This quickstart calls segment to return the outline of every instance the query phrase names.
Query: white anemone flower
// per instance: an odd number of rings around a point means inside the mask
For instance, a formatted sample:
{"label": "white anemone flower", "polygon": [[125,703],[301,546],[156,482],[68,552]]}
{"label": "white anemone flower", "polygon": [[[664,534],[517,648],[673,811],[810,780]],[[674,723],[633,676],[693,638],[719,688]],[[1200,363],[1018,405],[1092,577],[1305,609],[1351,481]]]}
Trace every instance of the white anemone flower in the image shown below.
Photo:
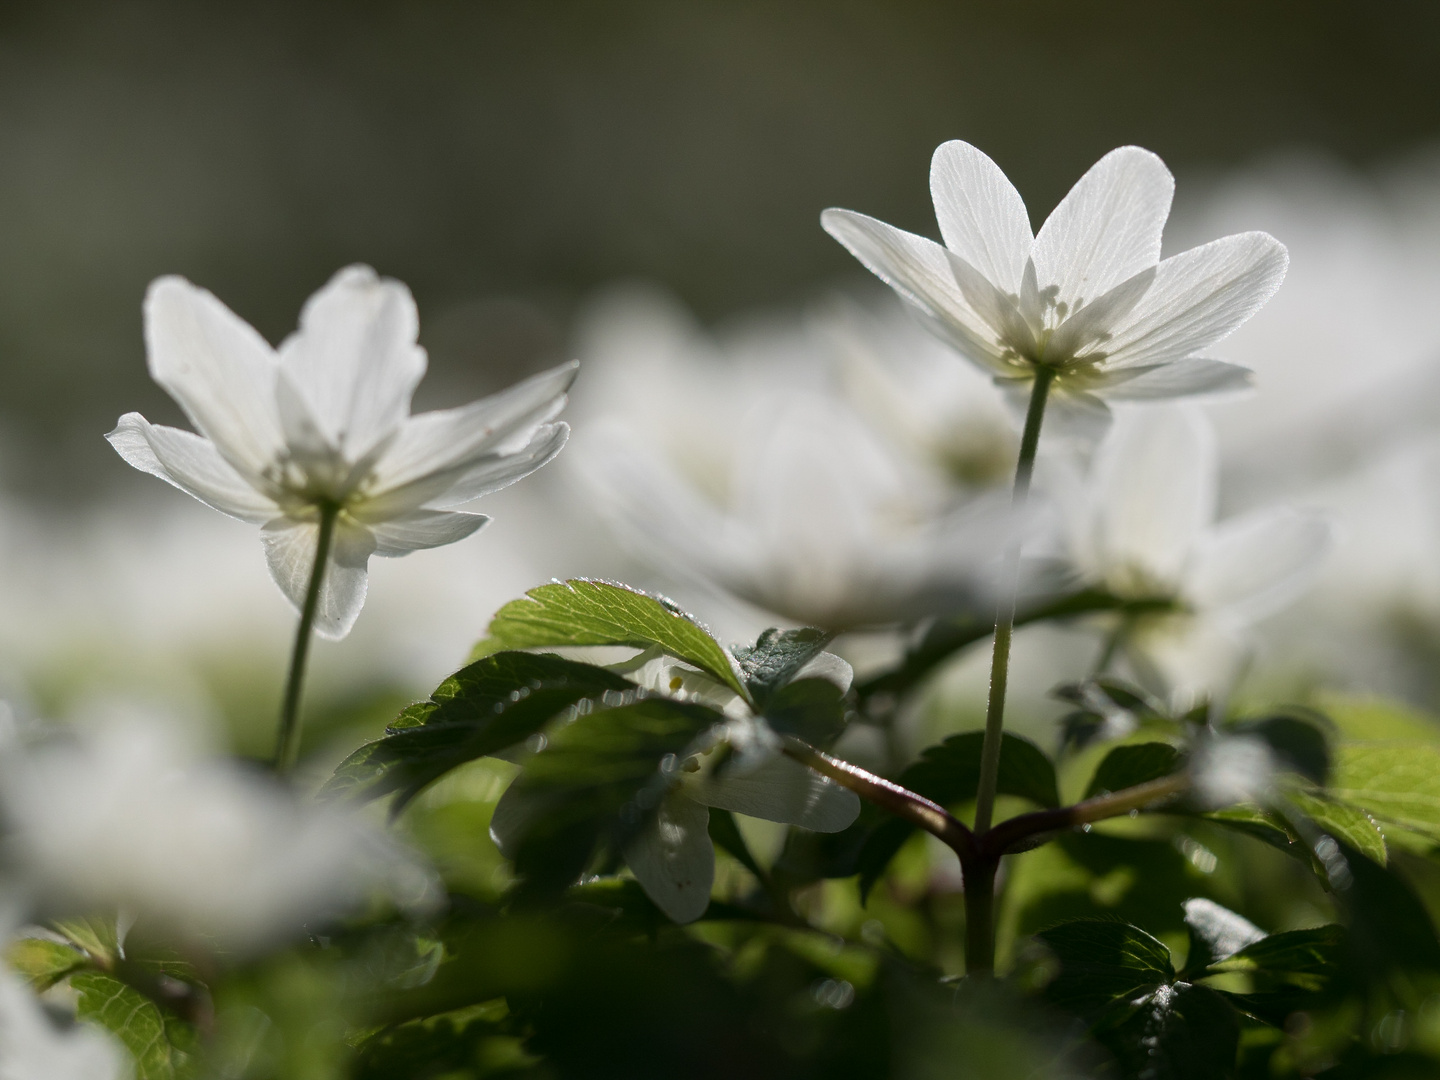
{"label": "white anemone flower", "polygon": [[0,1080],[126,1080],[134,1074],[130,1059],[119,1043],[107,1031],[83,1022],[61,1029],[48,1014],[41,1002],[21,980],[0,966]]}
{"label": "white anemone flower", "polygon": [[[887,624],[968,603],[984,590],[985,568],[1003,545],[1010,499],[994,485],[1012,466],[993,467],[1014,444],[999,396],[990,385],[947,384],[946,414],[985,417],[982,437],[969,446],[932,441],[920,410],[895,389],[887,361],[908,351],[914,334],[892,335],[890,327],[851,316],[769,326],[717,342],[705,335],[674,307],[653,302],[613,306],[594,322],[582,351],[589,372],[586,428],[571,459],[619,536],[646,560],[784,618],[835,630]],[[847,401],[847,388],[864,400]]]}
{"label": "white anemone flower", "polygon": [[849,210],[829,209],[822,216],[823,226],[873,272],[919,309],[934,332],[1003,382],[1022,389],[1042,369],[1050,369],[1057,420],[1093,430],[1110,415],[1102,399],[1153,399],[1225,390],[1246,385],[1247,370],[1199,355],[1251,317],[1278,288],[1288,264],[1286,249],[1267,233],[1251,232],[1226,237],[1160,261],[1161,237],[1173,195],[1173,179],[1157,155],[1137,147],[1122,147],[1107,154],[1080,179],[1034,235],[1022,197],[991,158],[963,141],[950,141],[934,151],[930,186],[943,245]]}
{"label": "white anemone flower", "polygon": [[517,481],[555,457],[567,439],[568,426],[555,420],[578,365],[563,365],[465,407],[410,416],[411,397],[426,368],[426,353],[417,343],[418,317],[407,287],[360,265],[343,269],[304,305],[299,329],[275,349],[210,293],[178,277],[163,277],[151,284],[144,306],[150,375],[176,399],[200,434],[151,424],[137,413],[125,414],[107,438],[124,459],[230,516],[260,525],[271,575],[297,611],[303,606],[325,517],[332,517],[334,531],[313,626],[325,638],[346,636],[364,603],[370,555],[397,556],[458,541],[477,531],[489,518],[452,509]]}
{"label": "white anemone flower", "polygon": [[185,946],[206,942],[228,949],[251,950],[298,935],[309,922],[340,916],[380,896],[404,906],[427,906],[434,898],[434,876],[416,854],[342,806],[307,802],[261,771],[209,753],[193,734],[193,729],[126,709],[105,712],[67,738],[27,747],[11,741],[0,776],[0,803],[5,823],[5,853],[25,893],[45,912],[122,910]]}
{"label": "white anemone flower", "polygon": [[[626,863],[652,901],[677,924],[699,919],[708,906],[714,878],[714,849],[708,830],[711,807],[818,832],[839,832],[854,822],[861,809],[856,794],[780,753],[780,738],[753,714],[737,693],[694,668],[659,654],[645,653],[619,668],[644,689],[676,699],[710,705],[731,718],[712,731],[687,759],[662,765],[672,785],[654,814],[622,851]],[[501,799],[492,818],[491,835],[504,852],[533,809],[513,786]],[[853,674],[846,661],[823,652],[798,673],[797,678],[825,678],[848,690]],[[715,751],[724,745],[733,753],[723,769],[708,768]]]}
{"label": "white anemone flower", "polygon": [[1281,507],[1255,510],[1214,525],[1218,455],[1209,422],[1197,409],[1173,406],[1125,413],[1099,448],[1089,482],[1069,505],[1071,555],[1077,570],[1089,581],[1126,600],[1154,602],[1155,612],[1131,616],[1116,632],[1135,676],[1179,707],[1226,690],[1239,674],[1249,648],[1248,627],[1293,602],[1310,583],[1333,544],[1333,526],[1322,514]]}

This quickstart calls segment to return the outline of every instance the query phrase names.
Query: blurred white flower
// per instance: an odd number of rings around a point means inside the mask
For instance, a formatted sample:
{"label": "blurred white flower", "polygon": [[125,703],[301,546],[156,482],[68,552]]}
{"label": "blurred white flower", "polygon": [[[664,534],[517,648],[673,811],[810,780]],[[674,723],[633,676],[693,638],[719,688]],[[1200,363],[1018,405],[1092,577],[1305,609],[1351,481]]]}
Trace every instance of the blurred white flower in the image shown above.
{"label": "blurred white flower", "polygon": [[[857,795],[780,753],[780,738],[752,714],[738,694],[694,668],[659,654],[645,653],[618,668],[644,689],[679,700],[708,704],[731,718],[708,734],[687,758],[661,764],[673,784],[655,813],[623,850],[625,861],[651,900],[677,924],[697,920],[707,908],[714,879],[714,848],[708,832],[710,807],[820,832],[839,832],[855,821],[861,809]],[[491,820],[491,834],[502,851],[523,828],[534,808],[523,791],[512,786],[502,797]],[[827,678],[847,691],[852,675],[848,663],[833,654],[821,653],[800,671],[796,678]],[[721,769],[710,767],[722,746],[731,754]]]}
{"label": "blurred white flower", "polygon": [[271,576],[298,610],[304,603],[324,514],[337,515],[314,628],[326,638],[347,635],[364,602],[370,555],[396,556],[461,540],[489,519],[451,509],[517,481],[555,457],[566,440],[567,425],[551,422],[564,405],[577,365],[564,365],[462,408],[409,416],[411,395],[427,368],[413,298],[402,283],[378,277],[367,266],[345,268],[305,304],[299,329],[275,350],[212,295],[175,276],[153,282],[144,305],[150,374],[178,401],[200,434],[150,424],[136,412],[124,415],[108,438],[127,463],[161,478],[226,514],[261,526]]}
{"label": "blurred white flower", "polygon": [[1194,798],[1202,807],[1216,809],[1244,802],[1264,802],[1272,789],[1276,772],[1274,755],[1266,742],[1252,736],[1217,735],[1204,739],[1193,752],[1190,767]]}
{"label": "blurred white flower", "polygon": [[824,227],[870,269],[920,310],[933,330],[968,358],[1019,390],[1043,367],[1056,371],[1052,389],[1061,422],[1094,428],[1109,416],[1099,396],[1149,400],[1245,386],[1247,370],[1198,355],[1251,317],[1279,286],[1288,264],[1285,248],[1266,233],[1252,232],[1227,237],[1160,261],[1161,237],[1173,194],[1173,178],[1157,156],[1137,147],[1122,147],[1106,155],[1077,182],[1035,235],[1019,193],[990,158],[964,141],[942,143],[932,159],[931,190],[944,246],[849,210],[829,209],[821,216]]}
{"label": "blurred white flower", "polygon": [[1218,461],[1212,431],[1198,410],[1173,406],[1124,414],[1099,449],[1090,481],[1069,503],[1071,556],[1082,577],[1126,600],[1154,602],[1161,610],[1132,616],[1117,630],[1128,661],[1141,681],[1179,705],[1227,688],[1238,674],[1247,649],[1246,628],[1294,601],[1310,582],[1333,543],[1331,524],[1322,515],[1283,508],[1259,510],[1214,524]]}
{"label": "blurred white flower", "polygon": [[49,1016],[41,1003],[24,983],[0,965],[0,1080],[121,1080],[133,1075],[130,1058],[116,1040],[106,1032],[83,1022],[62,1030]]}
{"label": "blurred white flower", "polygon": [[[699,579],[740,599],[798,622],[837,629],[888,623],[973,599],[986,562],[1002,545],[1008,500],[986,486],[1002,474],[990,466],[1012,443],[997,392],[985,385],[956,386],[982,403],[971,411],[988,418],[983,437],[967,448],[930,441],[911,399],[897,391],[884,398],[876,383],[895,389],[883,363],[912,344],[914,331],[892,340],[888,327],[865,323],[853,314],[803,325],[771,326],[717,345],[673,307],[653,301],[612,306],[593,322],[583,353],[590,373],[585,430],[571,457],[621,536],[644,556],[682,577]],[[907,432],[908,443],[889,439],[841,394],[841,381],[858,390],[867,412]],[[944,405],[951,415],[963,414],[968,403],[959,395]]]}
{"label": "blurred white flower", "polygon": [[76,730],[73,738],[55,739],[29,749],[14,741],[6,747],[0,790],[6,828],[5,853],[24,889],[47,910],[125,910],[160,932],[184,942],[203,940],[228,948],[246,949],[295,935],[310,921],[342,914],[381,894],[402,905],[428,904],[434,887],[431,875],[414,854],[343,807],[307,803],[268,776],[233,761],[210,756],[176,725],[118,710]]}

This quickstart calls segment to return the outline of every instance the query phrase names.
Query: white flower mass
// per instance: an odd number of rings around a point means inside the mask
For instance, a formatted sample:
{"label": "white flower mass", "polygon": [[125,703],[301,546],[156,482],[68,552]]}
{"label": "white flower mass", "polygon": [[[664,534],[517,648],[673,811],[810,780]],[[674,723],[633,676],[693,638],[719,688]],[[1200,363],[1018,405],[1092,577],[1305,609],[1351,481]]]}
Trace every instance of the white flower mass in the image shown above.
{"label": "white flower mass", "polygon": [[1285,247],[1265,232],[1228,236],[1161,261],[1161,239],[1173,196],[1174,180],[1158,156],[1137,147],[1121,147],[1104,156],[1076,184],[1035,234],[1021,195],[989,157],[965,141],[942,143],[932,158],[931,191],[943,245],[849,210],[829,209],[821,216],[824,227],[866,266],[921,311],[929,326],[971,361],[991,371],[999,381],[1023,389],[1042,367],[1053,371],[1058,422],[1065,426],[1092,429],[1104,424],[1109,412],[1102,398],[1146,400],[1234,389],[1248,384],[1249,371],[1200,354],[1245,323],[1279,287],[1289,262]]}
{"label": "white flower mass", "polygon": [[334,639],[347,635],[364,604],[370,555],[395,556],[459,541],[485,525],[488,517],[453,509],[515,482],[551,460],[565,444],[569,427],[553,420],[562,408],[577,365],[565,364],[466,407],[410,416],[410,398],[426,370],[426,353],[417,345],[418,317],[408,288],[358,265],[340,271],[303,309],[300,328],[275,350],[211,294],[175,276],[152,283],[144,307],[150,375],[178,401],[200,434],[151,424],[138,413],[127,413],[107,437],[124,459],[228,515],[260,525],[271,575],[297,609],[302,606],[315,560],[322,509],[339,513],[315,620],[316,632]]}

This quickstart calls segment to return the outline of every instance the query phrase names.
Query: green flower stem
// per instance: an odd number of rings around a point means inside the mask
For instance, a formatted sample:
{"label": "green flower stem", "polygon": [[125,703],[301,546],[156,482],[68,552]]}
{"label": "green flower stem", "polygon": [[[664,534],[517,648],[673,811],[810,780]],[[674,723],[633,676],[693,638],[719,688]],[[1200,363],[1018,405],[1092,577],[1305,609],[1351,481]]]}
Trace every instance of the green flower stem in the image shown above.
{"label": "green flower stem", "polygon": [[[1009,659],[1018,599],[1021,543],[1018,537],[1010,546],[1000,584],[1001,593],[997,608],[988,700],[974,823],[975,834],[982,834],[990,828],[997,787]],[[1012,495],[1012,509],[1018,513],[1027,502],[1048,391],[1056,373],[1053,368],[1041,366],[1037,369],[1023,431]]]}
{"label": "green flower stem", "polygon": [[299,708],[313,625],[340,506],[325,502],[320,507],[319,525],[315,557],[295,639],[282,705],[275,763],[276,771],[282,776],[289,773],[298,758],[300,742]]}
{"label": "green flower stem", "polygon": [[965,907],[965,962],[967,975],[987,977],[993,974],[995,949],[995,904],[994,885],[999,859],[980,857],[962,863],[962,871]]}

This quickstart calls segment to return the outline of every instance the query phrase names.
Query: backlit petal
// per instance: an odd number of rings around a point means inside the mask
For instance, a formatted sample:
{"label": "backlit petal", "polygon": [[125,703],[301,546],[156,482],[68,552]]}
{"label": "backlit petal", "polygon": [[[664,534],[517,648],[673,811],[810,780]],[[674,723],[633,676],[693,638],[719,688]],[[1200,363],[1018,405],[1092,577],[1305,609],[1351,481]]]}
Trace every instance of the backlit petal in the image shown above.
{"label": "backlit petal", "polygon": [[777,822],[796,825],[819,832],[839,832],[854,822],[860,811],[859,797],[832,780],[789,758],[776,755],[752,771],[715,777],[686,787],[691,797],[707,805]]}
{"label": "backlit petal", "polygon": [[1295,601],[1311,582],[1334,543],[1333,526],[1322,515],[1282,508],[1250,513],[1224,522],[1212,531],[1196,560],[1188,591],[1193,602],[1242,622],[1250,622],[1274,613]]}
{"label": "backlit petal", "polygon": [[137,469],[158,477],[223,513],[257,525],[274,518],[278,511],[275,503],[255,488],[222,457],[211,442],[190,432],[164,426],[152,425],[137,413],[128,413],[120,418],[115,429],[105,437],[125,461]]}
{"label": "backlit petal", "polygon": [[1111,151],[1087,171],[1054,210],[1036,235],[1033,256],[1041,287],[1058,286],[1057,300],[1073,312],[1078,302],[1090,302],[1133,275],[1160,262],[1161,234],[1170,209],[1175,182],[1159,156],[1138,147],[1128,146]]}
{"label": "backlit petal", "polygon": [[[314,625],[315,632],[328,639],[341,639],[349,633],[365,601],[368,559],[376,550],[376,538],[369,529],[348,523],[343,518],[336,526],[330,556],[323,576]],[[299,612],[303,607],[315,562],[318,522],[281,517],[268,522],[262,530],[262,538],[272,578]]]}
{"label": "backlit petal", "polygon": [[930,185],[939,227],[946,246],[1006,293],[1018,295],[1023,268],[1031,253],[1033,239],[1028,214],[1021,196],[995,162],[970,144],[957,140],[941,144],[932,155]]}
{"label": "backlit petal", "polygon": [[432,548],[456,542],[471,535],[490,521],[488,516],[450,511],[418,510],[403,517],[370,526],[376,540],[375,554],[392,557],[401,556],[415,550]]}
{"label": "backlit petal", "polygon": [[700,917],[708,907],[714,876],[714,849],[708,834],[709,809],[675,791],[663,801],[657,812],[624,849],[624,859],[651,900],[676,923],[688,923]]}

